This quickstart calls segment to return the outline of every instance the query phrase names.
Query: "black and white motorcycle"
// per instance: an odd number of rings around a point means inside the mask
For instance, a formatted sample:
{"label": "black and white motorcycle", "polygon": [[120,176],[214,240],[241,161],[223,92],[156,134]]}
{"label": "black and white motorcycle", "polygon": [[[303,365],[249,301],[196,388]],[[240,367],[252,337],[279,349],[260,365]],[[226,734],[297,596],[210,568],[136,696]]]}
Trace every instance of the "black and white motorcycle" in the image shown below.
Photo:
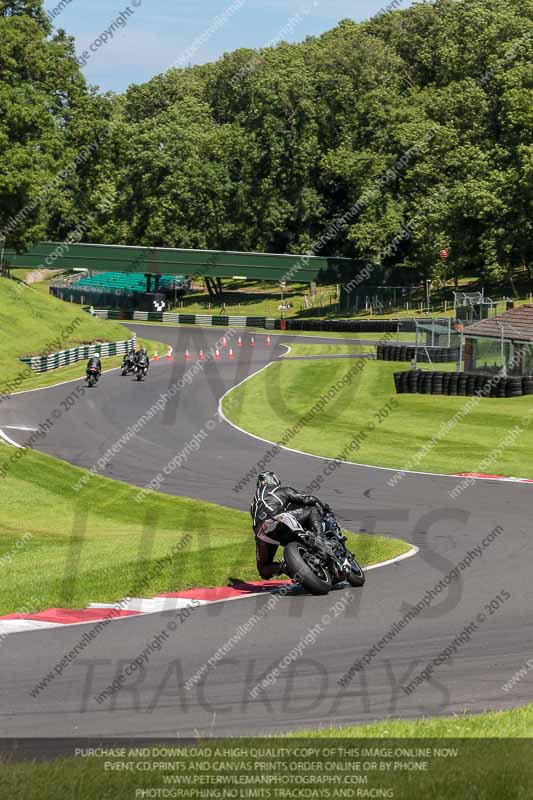
{"label": "black and white motorcycle", "polygon": [[289,576],[313,594],[322,595],[329,593],[334,585],[347,581],[352,587],[362,587],[365,582],[365,574],[355,557],[346,546],[347,537],[343,535],[342,530],[333,512],[329,511],[324,515],[322,536],[304,529],[299,521],[289,512],[283,512],[268,520],[263,525],[265,534],[276,530],[276,535],[284,549],[283,556]]}
{"label": "black and white motorcycle", "polygon": [[148,369],[148,364],[145,358],[140,358],[136,364],[135,369],[136,377],[137,381],[141,381],[147,375]]}

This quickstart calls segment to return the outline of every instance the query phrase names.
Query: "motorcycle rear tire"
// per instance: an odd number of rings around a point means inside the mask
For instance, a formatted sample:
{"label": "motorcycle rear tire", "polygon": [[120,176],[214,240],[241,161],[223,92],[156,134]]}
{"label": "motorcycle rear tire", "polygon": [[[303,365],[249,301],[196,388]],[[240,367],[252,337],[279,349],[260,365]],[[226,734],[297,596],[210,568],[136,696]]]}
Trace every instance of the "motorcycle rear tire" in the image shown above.
{"label": "motorcycle rear tire", "polygon": [[141,381],[143,376],[142,377],[142,372],[137,372],[137,373],[136,377],[137,381]]}
{"label": "motorcycle rear tire", "polygon": [[295,579],[302,583],[303,586],[314,595],[325,595],[329,593],[332,587],[332,579],[328,572],[324,569],[327,580],[321,579],[311,568],[305,561],[300,552],[306,550],[305,546],[299,542],[290,542],[284,549],[284,559],[287,565],[289,574]]}

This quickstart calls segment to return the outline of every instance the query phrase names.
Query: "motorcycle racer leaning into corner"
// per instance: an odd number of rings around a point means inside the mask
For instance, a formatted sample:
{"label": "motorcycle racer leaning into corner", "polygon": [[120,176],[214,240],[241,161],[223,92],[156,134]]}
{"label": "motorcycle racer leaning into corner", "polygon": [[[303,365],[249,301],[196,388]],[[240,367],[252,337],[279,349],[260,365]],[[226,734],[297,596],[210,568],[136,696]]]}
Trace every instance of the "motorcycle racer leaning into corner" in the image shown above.
{"label": "motorcycle racer leaning into corner", "polygon": [[258,476],[256,488],[250,510],[256,543],[256,556],[258,572],[264,580],[286,573],[286,566],[283,560],[279,562],[273,561],[278,548],[282,544],[277,530],[264,530],[266,521],[271,520],[279,514],[285,512],[290,512],[301,524],[317,534],[322,534],[322,523],[323,515],[330,510],[329,505],[321,501],[315,496],[302,493],[291,487],[281,485],[279,478],[272,472],[264,472]]}

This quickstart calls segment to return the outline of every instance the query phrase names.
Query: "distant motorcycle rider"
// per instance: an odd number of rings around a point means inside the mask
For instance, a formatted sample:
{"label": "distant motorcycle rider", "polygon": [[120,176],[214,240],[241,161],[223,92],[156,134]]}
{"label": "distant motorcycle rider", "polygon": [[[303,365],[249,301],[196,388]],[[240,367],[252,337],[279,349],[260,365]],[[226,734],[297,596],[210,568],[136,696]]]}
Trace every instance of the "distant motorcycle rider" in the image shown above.
{"label": "distant motorcycle rider", "polygon": [[142,362],[144,362],[147,371],[148,370],[149,364],[149,358],[146,349],[143,347],[135,353],[134,360],[135,366]]}
{"label": "distant motorcycle rider", "polygon": [[315,496],[302,493],[291,487],[281,486],[281,482],[274,472],[264,472],[258,476],[255,494],[250,509],[256,542],[256,557],[258,572],[264,580],[286,572],[285,562],[273,562],[278,546],[287,544],[276,530],[269,529],[268,522],[283,512],[289,512],[299,521],[301,525],[317,534],[322,534],[323,529],[322,525],[323,515],[330,510],[329,505],[321,501]]}
{"label": "distant motorcycle rider", "polygon": [[132,369],[135,365],[136,352],[133,345],[128,352],[124,355],[122,367],[125,368]]}
{"label": "distant motorcycle rider", "polygon": [[102,367],[100,357],[100,352],[95,352],[89,359],[87,363],[86,372],[86,376],[88,376],[91,370],[96,367],[97,371],[97,377],[101,375]]}

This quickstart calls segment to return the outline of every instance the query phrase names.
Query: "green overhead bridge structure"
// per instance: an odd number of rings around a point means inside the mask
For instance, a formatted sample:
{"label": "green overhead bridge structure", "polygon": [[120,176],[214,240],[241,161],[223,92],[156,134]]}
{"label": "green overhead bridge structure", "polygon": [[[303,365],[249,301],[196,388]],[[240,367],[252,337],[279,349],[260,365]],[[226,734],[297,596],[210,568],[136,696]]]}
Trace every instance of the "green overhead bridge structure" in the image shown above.
{"label": "green overhead bridge structure", "polygon": [[90,271],[140,273],[150,276],[179,274],[204,276],[208,285],[223,278],[244,279],[254,279],[279,282],[312,282],[318,279],[334,282],[350,281],[364,265],[351,259],[325,256],[274,254],[254,252],[240,252],[96,244],[45,242],[35,245],[25,253],[17,253],[13,250],[5,249],[3,261],[10,268],[86,269]]}

